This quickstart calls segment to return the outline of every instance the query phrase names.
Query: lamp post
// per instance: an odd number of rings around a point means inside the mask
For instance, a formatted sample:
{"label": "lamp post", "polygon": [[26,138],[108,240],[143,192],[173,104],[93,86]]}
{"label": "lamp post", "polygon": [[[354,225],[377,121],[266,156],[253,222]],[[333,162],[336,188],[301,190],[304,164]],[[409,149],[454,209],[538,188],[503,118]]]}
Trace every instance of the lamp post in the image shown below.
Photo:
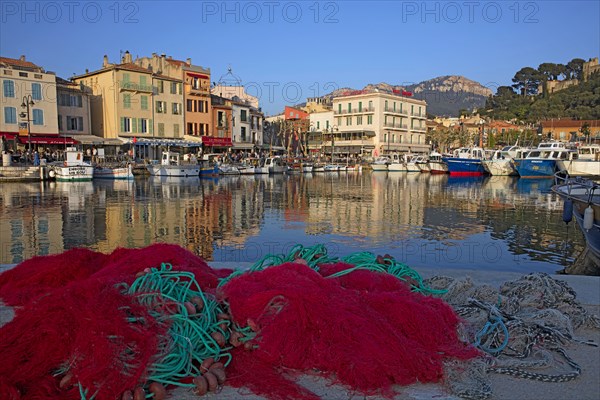
{"label": "lamp post", "polygon": [[36,103],[34,103],[31,95],[30,94],[25,96],[24,95],[21,106],[22,109],[26,109],[26,113],[21,111],[20,115],[21,119],[26,117],[27,124],[28,142],[28,151],[30,155],[31,153],[31,138],[30,121],[31,123],[30,114],[30,106],[32,106]]}

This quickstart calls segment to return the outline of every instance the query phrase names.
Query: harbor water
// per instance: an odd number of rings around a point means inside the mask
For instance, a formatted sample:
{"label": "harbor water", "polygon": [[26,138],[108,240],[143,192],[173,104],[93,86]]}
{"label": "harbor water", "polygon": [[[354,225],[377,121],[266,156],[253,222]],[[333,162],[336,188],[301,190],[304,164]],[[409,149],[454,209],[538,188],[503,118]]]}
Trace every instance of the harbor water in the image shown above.
{"label": "harbor water", "polygon": [[209,261],[251,263],[269,254],[287,254],[294,244],[326,244],[330,255],[343,256],[360,250],[390,255],[414,268],[471,269],[553,273],[573,264],[585,248],[585,241],[575,221],[566,224],[562,219],[562,200],[550,191],[553,181],[549,179],[521,179],[513,177],[458,178],[420,173],[385,172],[335,173],[315,174],[229,176],[216,179],[138,177],[131,181],[2,183],[0,194],[0,264],[15,264],[33,256],[60,253],[70,248],[81,247],[108,253],[119,247],[141,247],[160,242],[179,244]]}

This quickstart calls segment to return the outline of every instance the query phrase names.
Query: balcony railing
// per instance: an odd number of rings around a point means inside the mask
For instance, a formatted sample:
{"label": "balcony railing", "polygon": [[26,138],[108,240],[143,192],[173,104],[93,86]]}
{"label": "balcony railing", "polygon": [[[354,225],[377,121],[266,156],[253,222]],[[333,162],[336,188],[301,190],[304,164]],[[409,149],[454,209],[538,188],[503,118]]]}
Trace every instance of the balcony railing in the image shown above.
{"label": "balcony railing", "polygon": [[393,128],[406,130],[408,129],[406,124],[393,123],[389,122],[388,123],[384,123],[384,127],[389,128]]}
{"label": "balcony railing", "polygon": [[153,86],[149,85],[142,85],[137,83],[131,82],[120,82],[120,88],[124,90],[140,91],[153,93],[151,92],[153,92],[155,88]]}
{"label": "balcony railing", "polygon": [[423,113],[412,112],[411,115],[411,116],[424,118],[427,116]]}
{"label": "balcony railing", "polygon": [[354,108],[350,110],[346,109],[339,110],[334,110],[334,114],[337,115],[347,114],[366,113],[370,113],[374,112],[374,107],[363,107],[361,108]]}
{"label": "balcony railing", "polygon": [[405,115],[408,116],[409,114],[407,110],[397,110],[399,109],[393,110],[393,108],[388,107],[384,107],[384,112],[388,113]]}

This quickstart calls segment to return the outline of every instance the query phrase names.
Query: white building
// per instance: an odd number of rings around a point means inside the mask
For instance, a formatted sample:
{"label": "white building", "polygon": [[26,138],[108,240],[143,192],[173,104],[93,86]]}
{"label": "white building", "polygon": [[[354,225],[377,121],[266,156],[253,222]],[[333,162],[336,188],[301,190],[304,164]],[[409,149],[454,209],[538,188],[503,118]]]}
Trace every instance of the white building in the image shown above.
{"label": "white building", "polygon": [[232,146],[233,150],[241,150],[250,151],[263,145],[263,130],[264,116],[261,111],[247,102],[235,98],[232,102]]}
{"label": "white building", "polygon": [[424,153],[429,151],[429,146],[426,142],[426,102],[397,94],[380,92],[353,91],[333,99],[335,153],[356,154],[361,151],[372,150],[372,156],[390,152],[407,152]]}

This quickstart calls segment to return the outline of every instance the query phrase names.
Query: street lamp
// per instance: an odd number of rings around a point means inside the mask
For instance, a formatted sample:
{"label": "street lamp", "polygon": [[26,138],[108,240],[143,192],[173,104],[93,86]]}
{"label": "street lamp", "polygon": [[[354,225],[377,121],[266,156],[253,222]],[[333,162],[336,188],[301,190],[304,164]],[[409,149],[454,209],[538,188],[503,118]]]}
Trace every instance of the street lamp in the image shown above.
{"label": "street lamp", "polygon": [[27,124],[28,142],[28,151],[30,155],[31,153],[31,140],[30,121],[31,123],[30,114],[30,106],[36,105],[35,104],[32,99],[32,95],[27,95],[23,97],[23,98],[21,106],[22,109],[26,109],[26,113],[21,111],[20,115],[21,119],[26,117]]}

